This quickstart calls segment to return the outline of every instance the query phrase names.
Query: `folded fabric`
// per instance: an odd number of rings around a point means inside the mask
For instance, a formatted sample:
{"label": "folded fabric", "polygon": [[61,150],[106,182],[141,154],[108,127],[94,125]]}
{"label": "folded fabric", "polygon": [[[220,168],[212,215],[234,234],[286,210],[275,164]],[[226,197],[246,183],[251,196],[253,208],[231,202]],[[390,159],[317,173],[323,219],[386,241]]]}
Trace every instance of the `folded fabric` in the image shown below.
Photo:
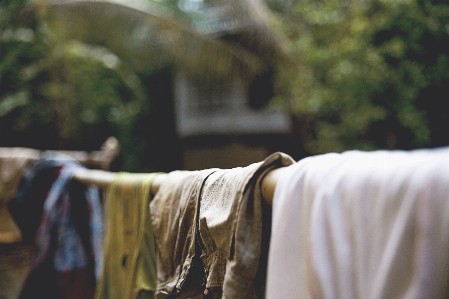
{"label": "folded fabric", "polygon": [[7,243],[18,243],[22,238],[20,230],[8,211],[7,205],[10,200],[15,197],[23,174],[33,161],[40,156],[40,152],[37,150],[17,147],[7,148],[0,148],[0,241]]}
{"label": "folded fabric", "polygon": [[[9,206],[11,213],[21,229],[24,237],[24,243],[34,244],[32,268],[23,288],[20,298],[35,298],[36,296],[50,298],[92,298],[102,261],[102,247],[101,236],[102,232],[101,207],[99,191],[96,187],[84,185],[72,179],[75,170],[82,166],[59,155],[51,155],[36,162],[22,178],[16,197],[10,201]],[[72,289],[76,285],[76,292]]]}
{"label": "folded fabric", "polygon": [[117,174],[107,191],[106,208],[106,228],[104,262],[101,277],[96,290],[95,299],[136,299],[153,298],[157,283],[156,262],[156,246],[149,212],[150,188],[154,178],[160,173],[151,173],[145,174],[121,172]]}
{"label": "folded fabric", "polygon": [[[85,186],[78,182],[70,180],[73,176],[73,169],[69,166],[62,166],[59,170],[59,176],[52,185],[45,200],[38,229],[37,229],[34,243],[36,248],[34,260],[34,268],[38,268],[47,259],[49,255],[53,255],[53,263],[56,270],[60,272],[68,272],[74,269],[79,269],[88,266],[90,262],[95,263],[94,268],[98,269],[102,263],[101,224],[101,210],[99,192],[96,187]],[[52,248],[53,243],[56,242],[56,248]]]}
{"label": "folded fabric", "polygon": [[246,166],[219,170],[213,173],[206,181],[201,199],[200,220],[199,227],[203,252],[202,258],[206,269],[206,289],[217,292],[222,292],[222,298],[236,299],[241,298],[263,298],[265,285],[266,265],[270,232],[271,209],[262,199],[260,193],[260,187],[262,179],[270,170],[290,165],[296,162],[289,156],[279,151],[270,155],[263,161]]}
{"label": "folded fabric", "polygon": [[180,170],[169,172],[150,204],[151,219],[158,248],[158,284],[155,298],[188,298],[202,293],[204,289],[204,269],[200,259],[201,249],[196,243],[198,238],[196,238],[197,231],[196,227],[198,222],[197,218],[200,194],[205,180],[218,169],[208,169],[196,171],[184,171]]}
{"label": "folded fabric", "polygon": [[266,298],[386,298],[448,298],[449,294],[449,174],[449,147],[434,149],[425,149],[410,151],[349,151],[341,154],[331,153],[306,158],[289,167],[277,183],[273,200],[272,238],[270,244]]}
{"label": "folded fabric", "polygon": [[50,158],[44,159],[35,162],[23,173],[15,197],[8,202],[8,208],[12,216],[19,227],[22,234],[22,239],[23,243],[28,244],[34,243],[36,232],[39,226],[41,219],[44,203],[47,197],[49,191],[59,175],[60,169],[63,165],[60,161]]}
{"label": "folded fabric", "polygon": [[[222,295],[222,298],[262,298],[266,272],[264,269],[267,258],[263,258],[268,251],[270,214],[269,207],[263,207],[264,203],[260,196],[260,184],[264,175],[272,169],[292,164],[294,160],[288,155],[281,153],[274,153],[261,162],[255,163],[248,166],[229,169],[210,169],[198,171],[175,171],[168,174],[168,178],[161,186],[151,204],[152,219],[159,250],[159,281],[157,298],[189,298],[206,291],[211,291]],[[263,233],[264,229],[269,229]]]}
{"label": "folded fabric", "polygon": [[30,164],[40,156],[40,152],[37,150],[18,147],[11,148],[0,148],[0,203],[5,202],[15,197],[23,173]]}

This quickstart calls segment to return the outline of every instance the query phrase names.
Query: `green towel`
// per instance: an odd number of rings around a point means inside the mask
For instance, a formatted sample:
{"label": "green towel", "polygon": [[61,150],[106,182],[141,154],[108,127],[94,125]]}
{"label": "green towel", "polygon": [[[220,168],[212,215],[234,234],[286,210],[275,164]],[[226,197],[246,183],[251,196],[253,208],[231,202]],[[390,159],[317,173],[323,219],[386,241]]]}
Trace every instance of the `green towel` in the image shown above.
{"label": "green towel", "polygon": [[160,173],[152,173],[144,174],[119,172],[107,190],[105,206],[106,225],[103,270],[96,290],[95,299],[134,299],[153,298],[157,283],[156,254],[156,246],[149,214],[150,188],[154,178]]}

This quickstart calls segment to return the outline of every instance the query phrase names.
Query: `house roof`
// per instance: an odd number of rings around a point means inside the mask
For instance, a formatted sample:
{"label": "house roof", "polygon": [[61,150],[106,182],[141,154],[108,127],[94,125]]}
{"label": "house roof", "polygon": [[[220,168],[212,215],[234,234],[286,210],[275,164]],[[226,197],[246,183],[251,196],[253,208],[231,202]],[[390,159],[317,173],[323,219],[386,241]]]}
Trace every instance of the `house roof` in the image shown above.
{"label": "house roof", "polygon": [[[239,71],[243,73],[254,74],[259,72],[272,62],[274,57],[282,56],[283,41],[272,29],[269,24],[269,12],[262,0],[217,0],[210,2],[198,0],[179,0],[180,11],[184,10],[183,16],[161,4],[146,0],[53,0],[48,2],[30,5],[34,11],[44,11],[45,19],[61,37],[78,39],[84,42],[105,46],[138,69],[151,69],[172,61],[189,70],[200,73],[209,70],[224,73]],[[196,11],[186,11],[187,8],[194,9],[196,4]]]}

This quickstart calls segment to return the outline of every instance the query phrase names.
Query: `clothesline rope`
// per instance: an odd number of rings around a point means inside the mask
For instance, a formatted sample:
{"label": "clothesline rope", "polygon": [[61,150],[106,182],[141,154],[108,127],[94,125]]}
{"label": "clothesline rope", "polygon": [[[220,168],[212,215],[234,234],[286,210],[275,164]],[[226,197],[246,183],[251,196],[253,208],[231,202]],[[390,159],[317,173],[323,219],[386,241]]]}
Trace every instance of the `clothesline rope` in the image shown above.
{"label": "clothesline rope", "polygon": [[[112,181],[115,177],[117,173],[101,170],[81,169],[77,169],[74,174],[73,178],[85,184],[92,184],[97,186],[101,188],[107,188]],[[271,205],[272,203],[274,192],[277,182],[282,175],[285,171],[287,167],[281,167],[283,168],[278,168],[271,171],[263,178],[261,185],[261,190],[263,199],[269,204]],[[166,174],[159,174],[153,181],[150,191],[151,195],[155,195],[166,178]]]}
{"label": "clothesline rope", "polygon": [[[100,168],[98,169],[109,170],[112,162],[117,156],[120,150],[120,146],[118,140],[114,137],[109,137],[102,145],[100,150],[96,151],[80,151],[58,150],[49,150],[43,151],[35,149],[16,147],[0,147],[0,159],[12,159],[16,158],[21,159],[27,159],[31,161],[36,161],[40,159],[45,152],[55,152],[63,154],[86,166]],[[27,150],[23,151],[20,150]]]}
{"label": "clothesline rope", "polygon": [[[30,162],[40,160],[44,153],[54,151],[43,151],[34,149],[19,147],[0,147],[0,244],[9,244],[21,241],[21,233],[11,216],[7,207],[7,202],[14,196],[13,191],[17,189],[20,180],[22,169]],[[105,171],[110,169],[111,162],[118,156],[120,148],[118,140],[114,137],[109,137],[103,144],[99,151],[74,151],[56,150],[55,152],[63,154],[88,167],[94,167],[99,168]]]}
{"label": "clothesline rope", "polygon": [[[119,151],[119,144],[116,138],[110,136],[102,146],[100,151],[85,152],[79,151],[56,151],[65,154],[70,157],[87,166],[95,166],[101,169],[80,168],[75,171],[73,178],[78,181],[85,184],[95,185],[101,188],[107,188],[118,173],[109,171],[111,163],[117,155]],[[12,243],[20,241],[20,232],[9,224],[5,224],[6,222],[11,223],[11,218],[6,206],[7,200],[0,198],[0,220],[4,225],[0,225],[0,243]],[[263,178],[261,185],[261,190],[262,198],[271,206],[274,192],[277,182],[284,171],[286,167],[282,167],[271,171]],[[150,191],[152,196],[156,194],[159,188],[166,178],[166,174],[161,173],[153,181]],[[36,149],[33,156],[27,158],[33,160],[37,160],[41,158],[42,152]],[[7,149],[9,148],[0,148],[1,149]],[[8,152],[4,150],[3,153]]]}

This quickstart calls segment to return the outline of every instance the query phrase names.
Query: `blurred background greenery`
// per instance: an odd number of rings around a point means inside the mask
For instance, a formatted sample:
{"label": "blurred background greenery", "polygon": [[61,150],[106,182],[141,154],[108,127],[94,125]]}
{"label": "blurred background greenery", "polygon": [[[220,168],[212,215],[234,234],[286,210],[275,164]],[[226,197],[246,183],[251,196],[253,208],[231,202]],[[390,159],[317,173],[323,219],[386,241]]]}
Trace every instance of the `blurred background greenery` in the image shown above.
{"label": "blurred background greenery", "polygon": [[[262,1],[190,0],[93,1],[73,0],[48,1],[0,0],[0,147],[19,146],[44,149],[97,150],[108,136],[116,136],[121,145],[121,169],[129,171],[168,171],[180,167],[180,140],[176,133],[173,97],[173,75],[179,67],[205,82],[213,76],[229,76],[236,72],[251,80],[267,73],[273,89],[264,93],[261,100],[251,104],[262,110],[280,106],[287,111],[292,120],[291,142],[296,146],[281,149],[297,159],[310,155],[348,150],[409,149],[449,145],[449,2],[436,0],[269,0]],[[228,31],[240,29],[239,34],[216,35],[217,18],[222,20]],[[207,9],[227,6],[235,16],[226,22],[219,9]],[[231,20],[246,20],[242,26]]]}

